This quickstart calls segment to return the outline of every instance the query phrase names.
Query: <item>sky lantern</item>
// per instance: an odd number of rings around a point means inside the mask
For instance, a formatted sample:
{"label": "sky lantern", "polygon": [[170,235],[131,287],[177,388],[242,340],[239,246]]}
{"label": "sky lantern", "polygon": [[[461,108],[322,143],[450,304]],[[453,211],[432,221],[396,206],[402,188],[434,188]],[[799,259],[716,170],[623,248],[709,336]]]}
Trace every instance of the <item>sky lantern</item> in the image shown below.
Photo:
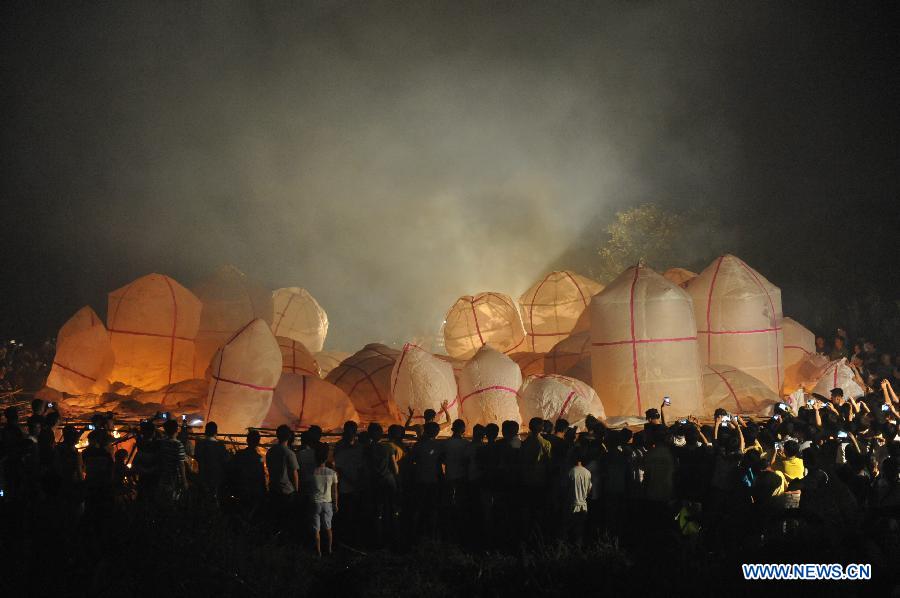
{"label": "sky lantern", "polygon": [[203,378],[212,357],[219,347],[227,341],[234,332],[251,320],[259,318],[271,323],[273,308],[272,294],[269,290],[249,279],[243,272],[231,265],[226,265],[217,269],[212,275],[195,286],[192,290],[195,295],[202,303],[200,325],[195,342],[195,360],[194,377]]}
{"label": "sky lantern", "polygon": [[484,345],[464,367],[459,378],[459,403],[463,417],[470,427],[477,423],[483,424],[494,423],[500,426],[503,421],[510,420],[522,423],[517,400],[517,394],[522,382],[521,372],[518,365],[505,355],[489,345]]}
{"label": "sky lantern", "polygon": [[385,424],[401,422],[402,417],[392,397],[391,388],[391,373],[401,352],[381,344],[373,343],[365,346],[361,350],[342,361],[338,366],[331,370],[325,379],[341,389],[349,396],[361,419],[366,422],[379,422]]}
{"label": "sky lantern", "polygon": [[702,366],[703,400],[703,411],[697,414],[711,417],[717,408],[723,408],[730,414],[770,416],[775,405],[781,401],[780,396],[754,377],[738,369],[728,365],[715,364]]}
{"label": "sky lantern", "polygon": [[575,333],[560,341],[544,357],[544,373],[564,375],[578,379],[590,385],[592,384],[591,360],[591,349],[590,330]]}
{"label": "sky lantern", "polygon": [[285,337],[276,337],[280,349],[282,354],[282,371],[288,373],[320,377],[320,369],[315,357],[311,354],[301,342]]}
{"label": "sky lantern", "polygon": [[525,332],[517,306],[508,295],[494,292],[486,292],[471,296],[463,296],[456,301],[447,313],[443,330],[445,350],[449,356],[459,359],[470,359],[482,346],[489,345],[501,352],[509,354],[523,348],[525,340]]}
{"label": "sky lantern", "polygon": [[351,356],[351,353],[340,351],[330,350],[328,351],[322,351],[314,353],[313,355],[320,371],[320,377],[325,378],[329,372],[339,365],[342,361]]}
{"label": "sky lantern", "polygon": [[784,373],[781,293],[779,289],[737,257],[723,254],[687,284],[686,290],[692,298],[702,362],[706,364],[728,364],[758,378],[777,394],[781,392]]}
{"label": "sky lantern", "polygon": [[696,331],[691,300],[685,291],[650,268],[640,265],[627,269],[591,300],[591,356],[593,387],[603,402],[607,416],[642,416],[647,409],[659,407],[665,395],[671,397],[671,407],[666,411],[675,418],[700,413],[702,395]]}
{"label": "sky lantern", "polygon": [[827,364],[810,392],[829,399],[832,388],[839,388],[843,390],[845,399],[861,397],[865,395],[865,391],[856,378],[853,371],[848,364],[846,357],[841,359],[832,361]]}
{"label": "sky lantern", "polygon": [[202,305],[198,298],[170,277],[153,273],[137,279],[127,285],[109,293],[107,325],[116,362],[109,379],[145,390],[151,390],[194,377],[194,341],[199,329]]}
{"label": "sky lantern", "polygon": [[605,419],[605,411],[602,403],[593,388],[581,381],[573,378],[557,375],[534,375],[526,378],[520,389],[518,397],[519,409],[523,422],[528,422],[533,416],[554,422],[559,419],[566,419],[571,425],[583,421],[588,414],[600,419]]}
{"label": "sky lantern", "polygon": [[802,386],[804,379],[804,365],[807,359],[815,353],[815,335],[809,330],[791,318],[785,316],[782,322],[784,349],[783,353],[784,363],[784,373],[783,392],[790,393]]}
{"label": "sky lantern", "polygon": [[210,368],[211,374],[205,421],[215,421],[223,433],[245,433],[247,428],[260,426],[271,407],[273,392],[282,372],[282,355],[266,320],[255,319],[233,334],[213,357]]}
{"label": "sky lantern", "polygon": [[107,378],[111,373],[114,363],[114,355],[108,332],[103,323],[91,307],[85,306],[80,309],[62,326],[57,335],[56,351],[51,370],[46,382],[46,386],[65,393],[75,395],[105,392],[108,386]]}
{"label": "sky lantern", "polygon": [[297,287],[277,289],[273,294],[274,312],[272,323],[272,329],[275,335],[290,338],[301,342],[310,352],[315,353],[322,351],[327,335],[329,324],[327,314],[312,295],[305,289]]}
{"label": "sky lantern", "polygon": [[269,429],[284,424],[294,429],[317,425],[326,431],[339,431],[347,420],[359,421],[359,416],[350,399],[343,390],[316,376],[288,372],[282,374],[275,388],[270,408],[262,424]]}
{"label": "sky lantern", "polygon": [[663,273],[664,278],[684,288],[688,282],[697,276],[697,273],[693,272],[693,271],[678,267],[674,267],[667,270]]}
{"label": "sky lantern", "polygon": [[590,303],[592,296],[602,290],[603,286],[598,282],[569,271],[553,271],[538,281],[518,299],[526,335],[526,350],[533,352],[546,352],[574,330],[579,319]]}
{"label": "sky lantern", "polygon": [[533,375],[538,375],[546,373],[545,370],[546,353],[534,352],[517,352],[509,355],[510,358],[519,365],[523,378]]}
{"label": "sky lantern", "polygon": [[440,414],[442,402],[447,402],[451,419],[457,419],[457,383],[451,363],[442,360],[415,344],[406,343],[393,368],[391,375],[391,393],[401,415],[407,414],[408,407],[413,409],[414,418],[421,421],[425,410],[431,409]]}

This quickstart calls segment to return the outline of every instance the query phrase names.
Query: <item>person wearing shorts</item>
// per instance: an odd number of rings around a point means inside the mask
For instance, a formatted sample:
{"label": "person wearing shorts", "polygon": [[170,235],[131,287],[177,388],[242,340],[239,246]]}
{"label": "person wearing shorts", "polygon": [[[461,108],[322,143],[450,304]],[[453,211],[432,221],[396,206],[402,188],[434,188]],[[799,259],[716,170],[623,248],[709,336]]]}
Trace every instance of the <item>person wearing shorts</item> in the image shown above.
{"label": "person wearing shorts", "polygon": [[315,542],[317,555],[322,556],[321,535],[320,530],[324,529],[328,541],[327,550],[328,554],[333,553],[333,541],[332,520],[334,513],[338,511],[338,477],[336,471],[325,465],[328,455],[328,445],[322,445],[316,448],[316,467],[313,473],[311,502],[312,516],[311,524],[315,535]]}

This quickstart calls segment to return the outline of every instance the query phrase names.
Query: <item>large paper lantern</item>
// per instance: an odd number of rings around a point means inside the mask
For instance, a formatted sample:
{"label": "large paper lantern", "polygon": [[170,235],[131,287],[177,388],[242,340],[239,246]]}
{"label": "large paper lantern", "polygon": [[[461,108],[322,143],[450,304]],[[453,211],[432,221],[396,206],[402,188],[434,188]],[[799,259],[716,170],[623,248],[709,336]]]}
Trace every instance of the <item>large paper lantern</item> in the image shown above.
{"label": "large paper lantern", "polygon": [[451,364],[438,358],[417,345],[406,343],[392,370],[391,379],[392,396],[401,414],[405,414],[410,407],[413,411],[414,418],[423,419],[423,414],[426,409],[432,409],[439,413],[443,402],[447,402],[450,406],[448,410],[452,419],[457,418],[457,384]]}
{"label": "large paper lantern", "polygon": [[812,353],[806,357],[795,366],[791,368],[791,377],[790,382],[785,382],[783,395],[793,393],[800,389],[810,391],[819,382],[830,362],[826,356],[816,353]]}
{"label": "large paper lantern", "polygon": [[391,372],[401,352],[381,344],[370,344],[346,359],[329,373],[325,379],[343,390],[350,398],[363,421],[389,424],[402,421],[401,416],[391,394]]}
{"label": "large paper lantern", "polygon": [[324,378],[336,367],[347,358],[351,356],[351,353],[340,351],[319,351],[321,352],[314,353],[313,356],[320,370],[320,377]]}
{"label": "large paper lantern", "polygon": [[311,294],[307,290],[297,287],[277,289],[273,294],[274,310],[272,329],[275,335],[290,338],[301,342],[310,352],[315,353],[322,351],[326,338],[328,329],[328,319],[326,313]]}
{"label": "large paper lantern", "polygon": [[546,374],[557,374],[575,378],[592,386],[590,330],[586,330],[575,334],[562,340],[547,353],[544,360],[544,369]]}
{"label": "large paper lantern", "polygon": [[282,354],[282,372],[303,375],[309,375],[320,377],[320,370],[317,362],[315,358],[306,348],[301,342],[284,337],[276,337],[280,349]]}
{"label": "large paper lantern", "polygon": [[464,296],[459,298],[447,313],[443,330],[445,349],[450,356],[459,359],[470,359],[483,345],[489,345],[497,350],[508,354],[520,350],[524,344],[525,333],[518,309],[510,297],[501,293],[487,292],[472,296]]}
{"label": "large paper lantern", "polygon": [[46,382],[47,386],[58,391],[74,395],[105,392],[108,385],[107,379],[113,368],[114,356],[107,329],[91,307],[85,306],[78,311],[62,326],[57,335],[56,351],[51,370]]}
{"label": "large paper lantern", "polygon": [[176,415],[186,414],[184,413],[202,414],[206,413],[207,402],[209,395],[209,382],[203,379],[191,379],[169,385],[153,391],[135,393],[129,398],[146,405],[157,405],[156,411],[169,411]]}
{"label": "large paper lantern", "polygon": [[203,378],[213,355],[230,337],[236,331],[252,320],[258,318],[271,322],[273,310],[272,294],[269,290],[248,279],[246,275],[234,266],[228,265],[219,268],[208,278],[195,286],[192,290],[202,303],[200,326],[195,342],[195,360],[194,377]]}
{"label": "large paper lantern", "polygon": [[254,319],[237,332],[216,352],[211,364],[211,380],[205,422],[215,421],[222,432],[243,434],[249,427],[259,427],[270,409],[274,389],[282,373],[282,356],[276,340],[267,322],[261,319]]}
{"label": "large paper lantern", "polygon": [[790,393],[800,388],[803,382],[803,365],[809,356],[815,354],[815,335],[792,318],[784,317],[782,322],[784,346],[783,356],[784,362],[784,373],[783,392]]}
{"label": "large paper lantern", "polygon": [[268,428],[274,428],[283,424],[295,429],[316,424],[326,431],[340,430],[347,420],[358,421],[359,416],[350,399],[341,389],[326,381],[315,376],[291,373],[283,373],[275,389],[270,409],[264,420],[263,425]]}
{"label": "large paper lantern", "polygon": [[781,293],[779,289],[733,254],[719,257],[685,287],[692,298],[703,364],[727,363],[759,379],[775,392],[780,394],[784,375]]}
{"label": "large paper lantern", "polygon": [[545,374],[545,364],[547,353],[519,352],[508,355],[520,368],[524,380],[528,376]]}
{"label": "large paper lantern", "polygon": [[677,267],[673,267],[665,271],[663,275],[666,279],[683,288],[685,287],[688,282],[697,276],[696,273],[686,269]]}
{"label": "large paper lantern", "polygon": [[459,377],[459,401],[463,418],[472,426],[477,423],[485,425],[491,423],[501,425],[503,421],[510,420],[522,423],[517,401],[517,393],[522,381],[520,368],[510,358],[485,344],[464,367]]}
{"label": "large paper lantern", "polygon": [[554,271],[546,275],[521,296],[519,300],[526,337],[526,351],[535,352],[547,352],[562,339],[571,334],[582,314],[590,304],[591,297],[602,290],[603,286],[597,282],[569,271]]}
{"label": "large paper lantern", "polygon": [[520,413],[523,421],[527,422],[534,417],[552,421],[565,418],[571,424],[583,421],[588,414],[600,419],[605,419],[605,411],[603,405],[593,388],[581,381],[570,377],[555,375],[537,375],[526,378],[519,392],[518,401]]}
{"label": "large paper lantern", "polygon": [[703,366],[702,380],[703,384],[703,412],[694,415],[712,416],[717,408],[721,408],[732,414],[747,415],[770,415],[775,404],[780,402],[780,397],[759,380],[748,374],[728,365],[715,364]]}
{"label": "large paper lantern", "polygon": [[672,405],[666,412],[677,418],[700,412],[702,395],[696,331],[690,298],[684,290],[647,267],[635,266],[626,270],[593,299],[591,307],[591,356],[593,387],[603,402],[607,416],[642,415],[648,408],[660,406],[664,396],[671,396]]}
{"label": "large paper lantern", "polygon": [[843,391],[845,399],[862,397],[865,393],[864,389],[860,386],[847,362],[846,358],[843,358],[829,362],[811,391],[813,393],[828,398],[832,389],[840,387]]}
{"label": "large paper lantern", "polygon": [[109,293],[107,323],[115,359],[115,364],[109,380],[146,390],[151,390],[194,377],[194,341],[199,328],[202,304],[191,292],[169,277],[153,273],[140,278],[119,289]]}

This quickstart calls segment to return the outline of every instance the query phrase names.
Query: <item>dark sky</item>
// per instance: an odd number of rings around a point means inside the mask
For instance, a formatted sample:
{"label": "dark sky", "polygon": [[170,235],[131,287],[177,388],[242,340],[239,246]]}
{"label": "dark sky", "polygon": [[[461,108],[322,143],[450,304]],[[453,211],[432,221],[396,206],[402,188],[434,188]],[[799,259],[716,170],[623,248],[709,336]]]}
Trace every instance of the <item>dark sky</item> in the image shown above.
{"label": "dark sky", "polygon": [[[329,347],[353,350],[370,339],[397,342],[433,331],[456,296],[490,289],[517,295],[575,244],[600,244],[605,220],[617,209],[653,200],[677,212],[716,213],[719,241],[783,288],[785,312],[820,330],[840,323],[870,330],[898,311],[897,236],[898,154],[898,15],[895,3],[790,2],[446,2],[214,2],[44,4],[8,1],[0,7],[2,95],[2,192],[5,238],[0,335],[38,337],[49,334],[85,302],[105,315],[105,293],[151,271],[165,272],[189,287],[219,264],[232,263],[268,286],[305,286],[320,300],[332,319]],[[688,266],[699,266],[715,257],[707,243],[699,243]],[[570,265],[582,270],[590,252]]]}

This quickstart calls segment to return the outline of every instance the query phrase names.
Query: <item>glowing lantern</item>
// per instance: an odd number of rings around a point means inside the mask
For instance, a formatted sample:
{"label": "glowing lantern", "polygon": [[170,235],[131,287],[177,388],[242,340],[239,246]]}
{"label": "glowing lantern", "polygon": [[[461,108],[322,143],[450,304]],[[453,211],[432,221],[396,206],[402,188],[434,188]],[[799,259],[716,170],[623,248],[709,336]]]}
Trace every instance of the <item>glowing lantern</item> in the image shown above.
{"label": "glowing lantern", "polygon": [[541,375],[545,373],[545,363],[547,355],[544,353],[524,352],[512,353],[509,357],[519,366],[522,373],[523,379],[533,375]]}
{"label": "glowing lantern", "polygon": [[243,433],[248,427],[259,427],[270,409],[274,389],[282,373],[282,354],[267,322],[261,319],[254,319],[237,332],[217,351],[211,363],[211,378],[205,422],[215,421],[221,431],[231,433]]}
{"label": "glowing lantern", "polygon": [[391,394],[391,372],[401,352],[381,344],[370,344],[346,359],[329,373],[326,380],[342,389],[350,398],[363,421],[370,422],[393,423],[402,421],[400,414]]}
{"label": "glowing lantern", "polygon": [[321,351],[314,354],[314,357],[320,371],[320,376],[324,378],[336,367],[347,358],[351,356],[351,354],[343,351]]}
{"label": "glowing lantern", "polygon": [[446,401],[450,406],[448,410],[452,419],[457,418],[457,385],[452,365],[440,359],[416,345],[407,343],[404,347],[392,370],[391,379],[392,396],[401,414],[407,413],[407,408],[413,408],[414,418],[423,419],[423,414],[426,409],[432,409],[440,413],[441,404]]}
{"label": "glowing lantern", "polygon": [[166,275],[148,274],[109,294],[107,324],[116,363],[109,379],[148,391],[194,377],[194,341],[199,327],[202,304],[191,292]]}
{"label": "glowing lantern", "polygon": [[639,415],[651,407],[658,407],[664,396],[670,396],[673,404],[666,412],[678,417],[700,412],[702,395],[696,331],[690,298],[684,290],[651,269],[636,265],[626,270],[591,301],[591,356],[593,387],[602,400],[608,416]]}
{"label": "glowing lantern", "polygon": [[784,317],[782,322],[784,345],[784,378],[783,389],[784,393],[790,393],[801,387],[803,382],[803,367],[808,357],[815,354],[815,335],[796,321],[788,317]]}
{"label": "glowing lantern", "polygon": [[506,420],[521,422],[517,399],[517,393],[522,381],[520,369],[510,358],[485,344],[465,366],[460,374],[459,383],[460,404],[463,417],[469,425],[494,423],[499,425]]}
{"label": "glowing lantern", "polygon": [[286,373],[305,375],[320,376],[320,371],[316,360],[301,342],[284,337],[276,337],[279,347],[281,351],[283,364],[282,371]]}
{"label": "glowing lantern", "polygon": [[349,420],[358,421],[359,416],[350,399],[340,388],[315,376],[290,373],[283,373],[275,389],[270,409],[263,422],[265,427],[273,428],[283,424],[294,428],[318,425],[325,431],[341,429],[344,423]]}
{"label": "glowing lantern", "polygon": [[56,350],[52,368],[46,382],[47,386],[61,392],[75,395],[104,392],[108,386],[107,378],[111,373],[114,362],[114,355],[107,330],[92,308],[85,306],[73,315],[58,332]]}
{"label": "glowing lantern", "polygon": [[202,379],[191,379],[169,385],[153,391],[135,393],[130,398],[146,405],[158,405],[153,411],[170,411],[174,413],[205,413],[209,390],[209,385],[207,381]]}
{"label": "glowing lantern", "polygon": [[791,369],[791,376],[790,387],[787,381],[784,386],[786,392],[795,393],[798,389],[811,390],[819,382],[830,362],[826,356],[814,353],[806,357]]}
{"label": "glowing lantern", "polygon": [[717,363],[729,364],[759,379],[775,392],[780,394],[784,375],[781,293],[779,289],[737,257],[730,255],[720,257],[689,283],[686,288],[692,299],[697,326],[702,360],[704,364]]}
{"label": "glowing lantern", "polygon": [[744,415],[770,415],[774,406],[781,401],[780,397],[759,380],[742,371],[727,365],[709,365],[702,368],[703,394],[703,415],[711,416],[717,408],[724,408],[728,413]]}
{"label": "glowing lantern", "polygon": [[600,419],[605,419],[605,411],[603,405],[593,388],[581,381],[564,376],[552,375],[537,375],[526,378],[519,392],[518,401],[522,421],[527,422],[534,417],[539,417],[545,420],[555,421],[559,419],[566,419],[571,424],[582,421],[589,414]]}
{"label": "glowing lantern", "polygon": [[445,349],[450,356],[459,359],[470,359],[483,345],[489,345],[499,351],[506,353],[514,352],[524,344],[525,333],[519,311],[509,296],[499,293],[487,292],[472,296],[464,296],[459,298],[447,313],[443,330]]}
{"label": "glowing lantern", "polygon": [[835,388],[842,388],[845,398],[857,398],[861,397],[866,393],[857,381],[852,370],[847,363],[846,357],[842,359],[829,362],[816,383],[811,392],[827,398],[830,397],[831,390]]}
{"label": "glowing lantern", "polygon": [[555,271],[549,273],[521,296],[519,300],[525,330],[527,334],[526,349],[532,352],[546,352],[562,339],[572,333],[580,317],[590,303],[592,296],[602,290],[603,286],[597,282],[569,271]]}
{"label": "glowing lantern", "polygon": [[682,268],[674,267],[665,271],[663,275],[666,279],[683,288],[687,285],[688,282],[697,276],[697,274],[689,270]]}
{"label": "glowing lantern", "polygon": [[230,338],[232,334],[250,321],[257,318],[270,322],[272,317],[273,305],[271,292],[250,280],[237,268],[229,265],[220,267],[213,275],[192,289],[203,305],[201,313],[200,325],[195,342],[195,360],[194,377],[203,378],[214,353]]}
{"label": "glowing lantern", "polygon": [[591,344],[589,331],[582,331],[562,340],[547,353],[544,360],[544,369],[546,374],[557,374],[575,378],[590,385],[592,384],[591,360]]}
{"label": "glowing lantern", "polygon": [[327,314],[309,292],[302,288],[292,287],[277,290],[273,293],[274,309],[274,315],[272,329],[275,335],[290,338],[301,342],[310,352],[315,353],[322,351],[328,331],[328,321]]}

